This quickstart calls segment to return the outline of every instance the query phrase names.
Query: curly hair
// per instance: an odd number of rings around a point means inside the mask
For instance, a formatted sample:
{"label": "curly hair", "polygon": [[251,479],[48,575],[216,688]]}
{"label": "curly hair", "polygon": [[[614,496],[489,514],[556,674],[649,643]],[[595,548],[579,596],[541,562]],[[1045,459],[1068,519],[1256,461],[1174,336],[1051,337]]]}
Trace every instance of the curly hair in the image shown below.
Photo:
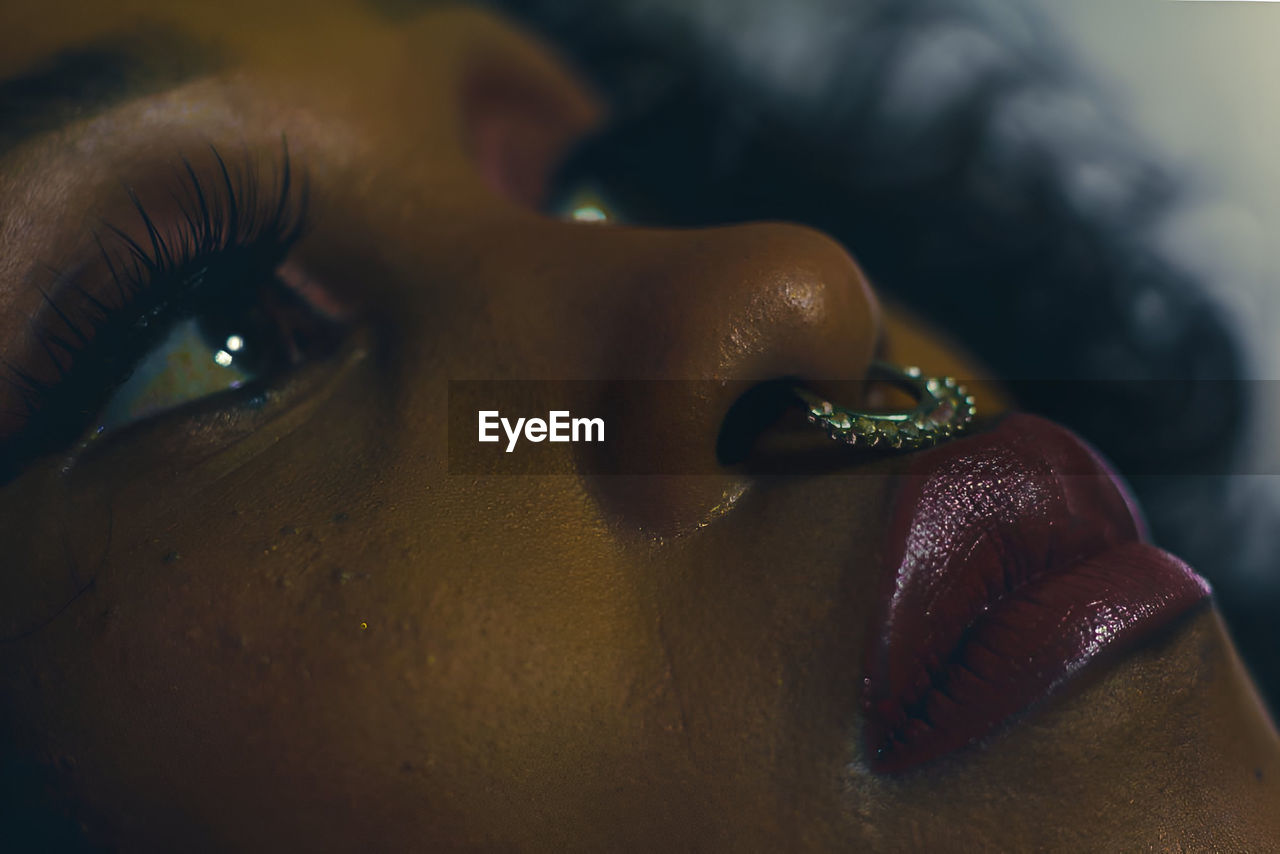
{"label": "curly hair", "polygon": [[1280,702],[1280,661],[1275,656],[1274,601],[1261,602],[1254,583],[1260,556],[1240,533],[1272,509],[1240,499],[1239,454],[1250,403],[1237,331],[1198,277],[1180,267],[1155,238],[1156,227],[1185,200],[1180,182],[1119,115],[1107,91],[1033,10],[972,0],[812,0],[779,4],[753,0],[646,0],[569,4],[545,0],[489,0],[559,47],[601,91],[613,109],[614,122],[566,165],[563,184],[588,179],[600,186],[636,221],[680,226],[782,218],[821,228],[847,245],[878,288],[958,339],[1010,388],[1021,406],[1067,424],[1094,443],[1129,477],[1148,516],[1154,540],[1192,562],[1211,580],[1246,659],[1271,700]]}

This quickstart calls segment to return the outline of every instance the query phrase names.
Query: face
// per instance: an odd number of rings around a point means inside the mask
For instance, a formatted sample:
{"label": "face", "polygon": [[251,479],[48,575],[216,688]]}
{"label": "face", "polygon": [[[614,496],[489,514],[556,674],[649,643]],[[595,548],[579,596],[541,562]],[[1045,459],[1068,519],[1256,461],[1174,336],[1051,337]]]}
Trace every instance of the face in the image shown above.
{"label": "face", "polygon": [[[867,376],[873,355],[955,376],[977,375],[958,350],[877,298],[847,251],[820,233],[780,223],[681,231],[576,223],[541,212],[552,172],[570,145],[607,119],[605,109],[540,46],[485,13],[441,7],[392,23],[370,7],[333,2],[297,9],[138,3],[137,13],[32,4],[0,30],[0,77],[23,77],[61,53],[122,33],[146,67],[133,90],[64,124],[42,124],[0,152],[0,356],[14,367],[0,431],[15,462],[0,495],[7,733],[96,837],[135,850],[436,850],[828,850],[973,849],[1262,848],[1280,835],[1280,749],[1213,609],[1183,602],[1170,619],[986,727],[961,714],[955,749],[916,737],[923,758],[888,769],[871,744],[884,581],[900,565],[903,534],[946,513],[925,508],[943,470],[1001,457],[1022,432],[981,422],[986,451],[859,454],[786,417],[756,431],[821,470],[781,477],[717,461],[717,442],[738,398],[757,381],[799,376],[818,391]],[[475,475],[490,448],[450,441],[451,380],[592,380],[518,386],[531,409],[610,413],[627,465],[664,475],[601,475],[575,450],[547,450],[545,475]],[[243,371],[232,384],[195,369],[145,385],[144,367],[220,353]],[[904,482],[924,492],[902,523]],[[1106,490],[1086,496],[1088,507],[1124,502]]]}

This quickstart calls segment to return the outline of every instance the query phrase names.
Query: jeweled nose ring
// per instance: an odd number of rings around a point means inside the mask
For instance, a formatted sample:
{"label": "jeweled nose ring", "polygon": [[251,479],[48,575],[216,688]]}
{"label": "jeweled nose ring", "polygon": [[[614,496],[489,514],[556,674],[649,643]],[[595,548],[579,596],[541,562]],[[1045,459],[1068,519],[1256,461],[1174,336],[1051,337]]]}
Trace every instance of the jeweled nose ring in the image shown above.
{"label": "jeweled nose ring", "polygon": [[898,366],[882,361],[872,361],[867,379],[888,383],[909,393],[919,402],[910,410],[884,411],[857,411],[838,406],[801,386],[795,387],[795,392],[808,408],[808,421],[822,426],[833,439],[858,446],[908,450],[933,445],[966,431],[976,412],[975,398],[952,377],[924,377],[919,368]]}

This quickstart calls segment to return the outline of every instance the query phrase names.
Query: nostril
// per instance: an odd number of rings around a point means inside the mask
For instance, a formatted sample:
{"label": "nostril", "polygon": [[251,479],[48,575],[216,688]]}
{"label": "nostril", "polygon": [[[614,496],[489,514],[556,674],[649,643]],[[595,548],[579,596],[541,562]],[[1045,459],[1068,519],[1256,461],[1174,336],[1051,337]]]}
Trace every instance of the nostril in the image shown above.
{"label": "nostril", "polygon": [[719,463],[726,466],[740,464],[748,459],[761,436],[780,421],[788,411],[797,409],[798,403],[794,390],[796,379],[787,377],[763,382],[753,386],[735,400],[724,417],[716,442],[716,456]]}
{"label": "nostril", "polygon": [[592,479],[602,510],[653,535],[666,536],[692,531],[721,518],[752,488],[763,460],[771,471],[788,474],[797,458],[819,455],[829,463],[842,449],[807,421],[792,378],[805,378],[805,387],[858,403],[877,335],[878,308],[862,274],[844,248],[819,232],[787,224],[761,223],[694,231],[662,231],[644,228],[605,229],[595,241],[627,251],[608,267],[622,275],[622,283],[610,289],[600,335],[589,339],[605,359],[599,373],[641,382],[619,382],[610,400],[615,422],[608,455],[642,477]]}

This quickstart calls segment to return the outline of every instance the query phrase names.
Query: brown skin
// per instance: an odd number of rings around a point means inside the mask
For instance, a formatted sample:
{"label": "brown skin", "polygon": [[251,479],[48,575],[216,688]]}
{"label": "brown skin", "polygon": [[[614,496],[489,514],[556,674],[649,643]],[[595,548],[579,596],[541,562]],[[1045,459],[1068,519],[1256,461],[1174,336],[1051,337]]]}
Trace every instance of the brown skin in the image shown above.
{"label": "brown skin", "polygon": [[[447,473],[447,379],[666,377],[724,380],[714,392],[627,400],[634,449],[705,468],[727,409],[749,381],[792,374],[822,380],[860,377],[886,325],[892,358],[969,376],[963,357],[897,314],[884,319],[854,262],[831,240],[803,228],[772,224],[680,232],[589,226],[552,220],[530,209],[560,151],[599,120],[599,108],[542,49],[496,20],[471,11],[434,10],[394,27],[363,8],[333,1],[293,15],[257,4],[136,4],[220,44],[230,64],[220,73],[139,100],[18,149],[0,171],[0,355],[10,354],[37,296],[21,285],[35,263],[85,252],[84,221],[121,216],[120,177],[140,183],[211,140],[225,151],[276,152],[282,132],[314,188],[313,228],[291,261],[348,303],[360,321],[346,350],[293,382],[293,393],[254,420],[229,427],[216,419],[167,415],[103,442],[59,477],[57,460],[39,462],[0,491],[3,629],[41,628],[0,646],[0,670],[18,743],[52,768],[93,833],[131,850],[1266,850],[1280,838],[1280,745],[1214,611],[1207,609],[981,744],[899,778],[868,773],[859,736],[860,667],[894,462],[832,457],[853,476],[777,481],[737,474],[621,479],[579,476],[568,453],[560,476],[480,478]],[[118,3],[67,13],[56,4],[25,4],[18,22],[0,26],[0,76],[129,20]],[[68,566],[97,581],[51,622],[41,623],[75,589]],[[645,428],[670,430],[661,448],[644,442]],[[567,402],[576,413],[600,404],[589,397]]]}

